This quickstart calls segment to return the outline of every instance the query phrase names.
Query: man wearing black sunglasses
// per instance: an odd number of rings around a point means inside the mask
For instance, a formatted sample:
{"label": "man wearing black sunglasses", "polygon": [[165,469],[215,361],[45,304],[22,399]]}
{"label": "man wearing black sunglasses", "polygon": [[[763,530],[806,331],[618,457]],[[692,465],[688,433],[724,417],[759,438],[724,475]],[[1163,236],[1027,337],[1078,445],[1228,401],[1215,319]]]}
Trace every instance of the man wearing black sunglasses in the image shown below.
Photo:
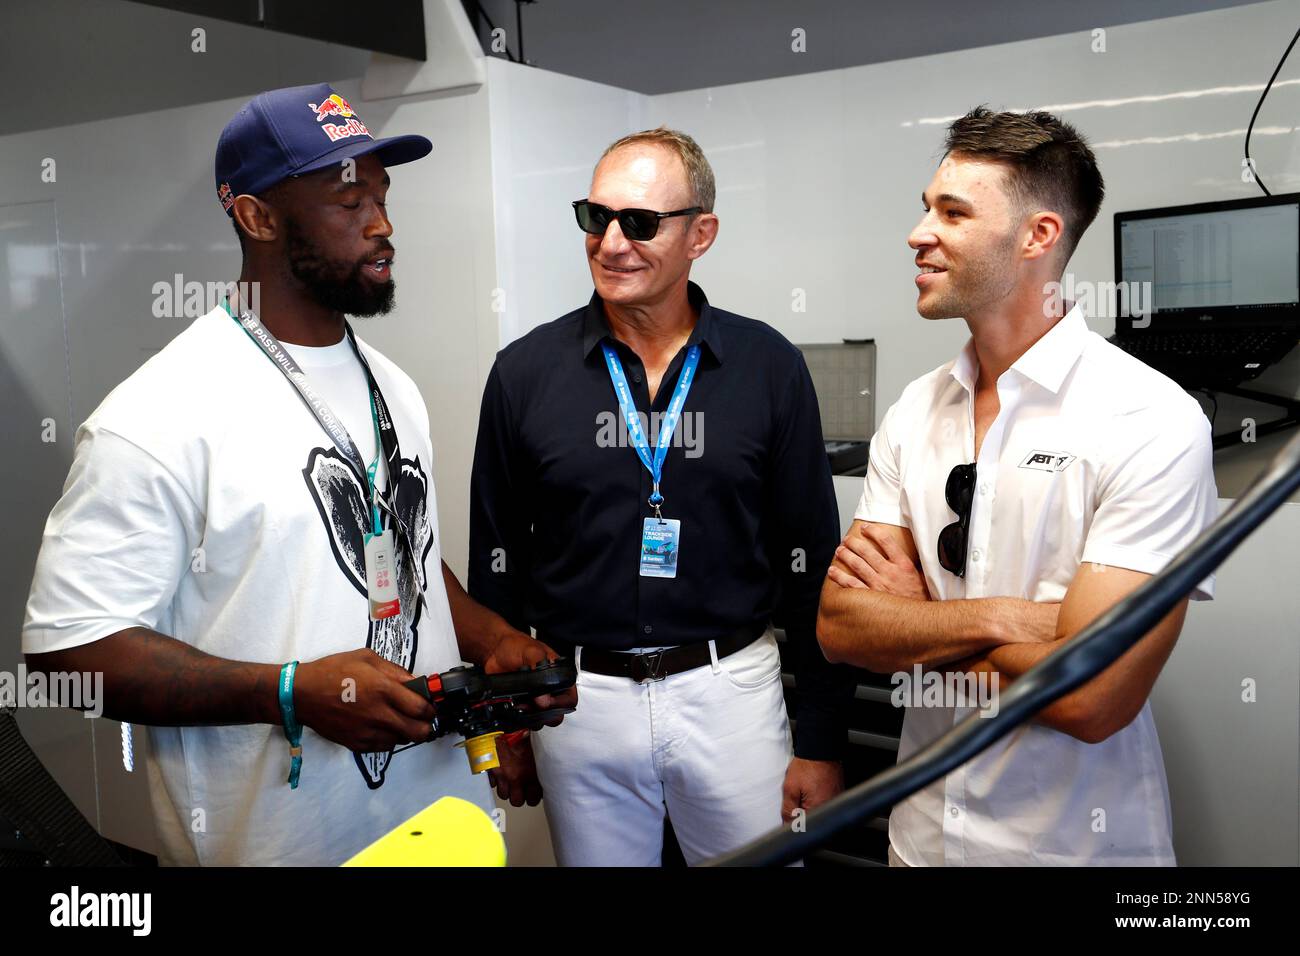
{"label": "man wearing black sunglasses", "polygon": [[[588,196],[573,205],[596,291],[587,306],[534,331],[500,352],[486,385],[474,466],[469,587],[475,598],[579,663],[579,707],[562,725],[534,738],[556,856],[562,865],[659,865],[667,815],[688,864],[725,852],[823,802],[841,789],[848,674],[826,662],[815,640],[816,601],[838,537],[838,517],[811,378],[799,351],[769,326],[713,307],[688,274],[718,235],[712,171],[697,144],[685,134],[659,128],[612,144],[596,167]],[[536,797],[531,752],[506,747],[502,770],[494,771],[499,793],[515,802]],[[784,627],[801,697],[793,755],[773,621]]]}
{"label": "man wearing black sunglasses", "polygon": [[[958,358],[907,385],[873,437],[861,505],[824,585],[817,632],[828,657],[886,673],[954,675],[940,704],[910,698],[898,758],[905,759],[973,712],[970,688],[1013,682],[1165,565],[1206,527],[1217,511],[1209,425],[1196,402],[1172,382],[1091,332],[1080,309],[1054,298],[1068,258],[1101,206],[1104,186],[1090,148],[1073,128],[1047,113],[993,113],[980,107],[951,125],[939,170],[922,196],[925,214],[908,241],[916,253],[919,313],[929,319],[964,317],[972,337]],[[1174,864],[1166,775],[1147,697],[1181,630],[1186,599],[1114,665],[978,756],[895,807],[890,818],[890,861],[902,865]],[[1200,583],[1192,597],[1211,598],[1213,578]]]}

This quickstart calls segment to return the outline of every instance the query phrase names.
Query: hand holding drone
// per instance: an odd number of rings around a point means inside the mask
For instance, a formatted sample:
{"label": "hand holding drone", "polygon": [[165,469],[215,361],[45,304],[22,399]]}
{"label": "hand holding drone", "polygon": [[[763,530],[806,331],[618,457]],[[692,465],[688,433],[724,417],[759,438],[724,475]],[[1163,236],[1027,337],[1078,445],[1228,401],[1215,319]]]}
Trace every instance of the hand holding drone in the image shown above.
{"label": "hand holding drone", "polygon": [[499,767],[496,740],[504,735],[512,742],[529,730],[538,730],[548,721],[573,711],[572,706],[539,710],[531,709],[532,698],[563,692],[577,683],[576,665],[569,658],[539,661],[533,668],[488,675],[480,666],[461,666],[442,673],[413,679],[405,684],[431,702],[436,709],[431,740],[454,732],[462,736],[472,772],[480,773]]}

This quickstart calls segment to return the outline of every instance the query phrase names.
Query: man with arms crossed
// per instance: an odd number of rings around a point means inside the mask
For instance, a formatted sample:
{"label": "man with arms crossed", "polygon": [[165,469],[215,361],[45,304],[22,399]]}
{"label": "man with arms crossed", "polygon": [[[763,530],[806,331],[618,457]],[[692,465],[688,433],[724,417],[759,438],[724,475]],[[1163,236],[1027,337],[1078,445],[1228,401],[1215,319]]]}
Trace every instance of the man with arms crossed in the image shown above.
{"label": "man with arms crossed", "polygon": [[[537,736],[537,762],[557,857],[562,865],[659,865],[666,812],[688,864],[730,850],[839,792],[848,675],[830,667],[815,642],[816,603],[840,531],[812,380],[799,351],[768,325],[712,307],[688,273],[718,235],[712,170],[693,138],[662,128],[627,137],[609,147],[596,166],[588,197],[574,204],[595,289],[588,305],[535,330],[501,351],[486,383],[474,466],[469,587],[474,598],[578,661],[581,706],[562,726]],[[793,759],[776,640],[768,626],[774,619],[785,627],[800,697]],[[531,753],[526,750],[496,772],[499,793],[536,800]],[[640,421],[646,459],[639,455],[624,423]],[[684,395],[677,427],[670,432],[663,413]],[[657,481],[653,446],[666,453]]]}
{"label": "man with arms crossed", "polygon": [[[907,386],[874,435],[862,500],[824,584],[817,631],[826,656],[881,672],[913,672],[914,665],[1012,682],[1168,563],[1213,519],[1216,509],[1209,425],[1195,401],[1171,381],[1090,332],[1078,306],[1061,305],[1055,284],[1103,199],[1103,183],[1092,152],[1073,127],[1046,113],[994,113],[980,107],[952,124],[938,171],[922,195],[925,215],[909,238],[918,265],[918,312],[928,319],[964,317],[972,338],[957,358]],[[1186,599],[1112,666],[965,765],[896,806],[890,818],[890,863],[908,865],[1173,865],[1171,822],[1162,757],[1147,697],[1184,624]],[[963,701],[907,707],[899,752],[901,761],[973,712]],[[1207,578],[1191,597],[1210,599],[1214,580]]]}
{"label": "man with arms crossed", "polygon": [[[440,557],[428,413],[416,385],[390,360],[351,333],[344,317],[384,315],[394,301],[388,166],[420,159],[433,147],[422,135],[374,140],[346,100],[321,84],[264,92],[243,107],[220,135],[216,158],[216,195],[234,224],[244,257],[237,294],[199,318],[111,393],[79,429],[71,474],[47,524],[27,608],[22,645],[32,667],[48,671],[103,671],[107,716],[149,726],[151,795],[165,864],[337,865],[443,795],[457,795],[491,810],[490,791],[449,737],[397,755],[395,747],[428,738],[434,708],[402,683],[467,661],[509,671],[539,660],[547,650],[468,598]],[[287,377],[288,365],[302,369],[320,415]],[[390,586],[386,594],[375,566],[375,547],[387,548]],[[279,360],[258,346],[253,334],[267,334]],[[573,693],[538,705],[572,704]]]}

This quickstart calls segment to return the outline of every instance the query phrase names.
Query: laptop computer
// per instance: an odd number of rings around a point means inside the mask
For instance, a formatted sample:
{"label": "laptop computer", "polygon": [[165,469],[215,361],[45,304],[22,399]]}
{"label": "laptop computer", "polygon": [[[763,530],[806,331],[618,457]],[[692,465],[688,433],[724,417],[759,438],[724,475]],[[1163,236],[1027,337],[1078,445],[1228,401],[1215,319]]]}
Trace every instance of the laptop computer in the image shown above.
{"label": "laptop computer", "polygon": [[1253,379],[1288,353],[1300,340],[1300,193],[1115,213],[1114,248],[1118,298],[1116,332],[1111,341],[1188,388],[1228,388]]}

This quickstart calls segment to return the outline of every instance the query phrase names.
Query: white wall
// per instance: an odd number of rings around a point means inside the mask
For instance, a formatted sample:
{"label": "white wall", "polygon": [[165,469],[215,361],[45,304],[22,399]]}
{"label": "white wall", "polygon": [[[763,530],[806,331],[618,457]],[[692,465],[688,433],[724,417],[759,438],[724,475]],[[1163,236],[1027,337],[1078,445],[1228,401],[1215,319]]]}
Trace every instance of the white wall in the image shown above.
{"label": "white wall", "polygon": [[587,195],[594,165],[606,146],[629,131],[643,127],[647,96],[489,57],[487,86],[490,106],[497,273],[501,292],[500,339],[502,347],[532,328],[563,315],[587,303],[592,290],[583,242],[570,203]]}
{"label": "white wall", "polygon": [[[1106,203],[1069,265],[1078,279],[1113,280],[1111,221],[1115,211],[1258,195],[1258,186],[1240,181],[1244,130],[1263,86],[1300,18],[1300,4],[1287,0],[1107,29],[1105,53],[1092,52],[1092,35],[1079,33],[882,64],[652,97],[648,123],[667,123],[695,135],[716,167],[721,235],[695,272],[713,301],[768,322],[797,342],[833,342],[845,337],[875,337],[880,348],[878,416],[909,381],[949,359],[966,339],[964,325],[957,321],[927,325],[915,313],[914,265],[905,239],[921,216],[920,196],[938,163],[946,123],[978,104],[1011,109],[1046,107],[1076,125],[1092,142],[1108,186]],[[1293,62],[1270,95],[1251,142],[1260,173],[1274,193],[1300,189],[1300,146],[1295,129],[1300,91]],[[1300,380],[1300,355],[1281,373],[1292,391]],[[795,287],[807,292],[807,313],[790,311]],[[1110,335],[1113,320],[1093,320],[1092,328]]]}
{"label": "white wall", "polygon": [[1175,844],[1181,865],[1296,866],[1300,861],[1297,809],[1300,802],[1300,594],[1296,588],[1295,540],[1300,539],[1300,503],[1287,502],[1218,570],[1215,601],[1199,603],[1188,617],[1176,648],[1156,684],[1151,699],[1169,777]]}

